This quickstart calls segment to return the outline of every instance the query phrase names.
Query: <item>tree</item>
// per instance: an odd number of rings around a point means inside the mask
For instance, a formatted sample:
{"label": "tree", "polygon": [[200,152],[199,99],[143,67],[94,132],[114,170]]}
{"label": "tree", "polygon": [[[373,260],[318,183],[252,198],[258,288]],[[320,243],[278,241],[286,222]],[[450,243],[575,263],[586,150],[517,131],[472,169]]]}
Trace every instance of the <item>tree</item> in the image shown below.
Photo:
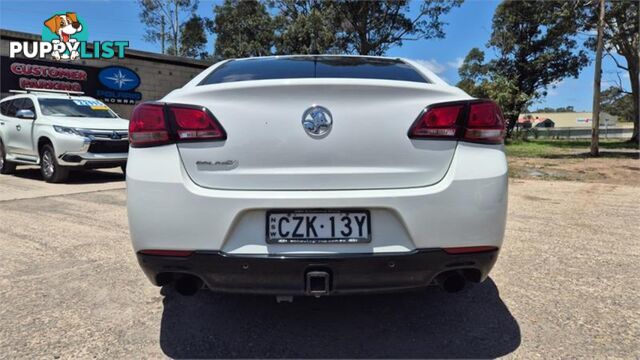
{"label": "tree", "polygon": [[225,0],[223,4],[214,7],[215,16],[211,29],[217,36],[215,46],[215,56],[222,58],[232,58],[271,55],[274,42],[275,23],[261,2],[254,0]]}
{"label": "tree", "polygon": [[181,51],[181,55],[194,58],[198,58],[205,59],[208,55],[205,47],[207,43],[206,28],[207,19],[205,19],[194,14],[189,20],[182,24],[180,37]]}
{"label": "tree", "polygon": [[616,86],[612,86],[601,92],[601,107],[603,111],[615,116],[619,117],[621,121],[627,121],[629,122],[634,121],[634,102],[633,95],[625,92]]}
{"label": "tree", "polygon": [[[555,112],[555,108],[547,107],[543,107],[545,108],[539,108],[533,111],[534,112],[539,112],[546,113]],[[527,112],[529,112],[528,110]]]}
{"label": "tree", "polygon": [[590,152],[591,156],[599,156],[599,128],[600,110],[601,74],[602,76],[601,68],[603,45],[603,36],[605,7],[605,0],[599,0],[599,4],[596,47],[596,53],[594,77],[594,90],[593,94],[592,119],[591,150]]}
{"label": "tree", "polygon": [[277,54],[320,54],[337,52],[337,30],[340,25],[336,7],[333,2],[317,0],[278,0],[273,2],[273,6],[277,8],[279,12],[275,19],[277,25],[275,44]]}
{"label": "tree", "polygon": [[577,77],[581,69],[588,64],[588,59],[585,51],[578,48],[575,38],[578,28],[576,20],[579,10],[574,3],[551,1],[536,2],[507,0],[499,5],[493,17],[491,37],[487,45],[498,54],[496,58],[484,63],[484,53],[479,57],[480,49],[472,49],[465,61],[468,66],[460,68],[461,85],[474,88],[477,92],[491,86],[491,82],[498,81],[509,86],[502,94],[499,88],[494,90],[502,100],[498,101],[508,121],[509,134],[517,122],[518,116],[534,100],[546,95],[546,89],[565,77],[572,76]]}
{"label": "tree", "polygon": [[275,18],[270,17],[263,4],[255,0],[245,1],[225,0],[224,5],[215,7],[216,19],[213,31],[218,35],[215,53],[223,57],[262,55],[270,53],[273,45],[277,54],[287,54],[352,53],[366,55],[383,55],[391,46],[401,46],[404,41],[444,37],[444,28],[446,24],[441,17],[462,3],[462,0],[442,0],[421,2],[418,13],[410,17],[410,8],[408,0],[363,1],[341,0],[332,1],[310,0],[272,0],[268,2],[279,11]]}
{"label": "tree", "polygon": [[453,8],[461,5],[462,0],[423,1],[418,12],[413,18],[409,16],[410,5],[407,0],[363,1],[340,0],[333,3],[337,11],[340,22],[340,27],[337,35],[338,47],[345,52],[366,55],[383,55],[391,46],[402,46],[404,41],[435,38],[443,38],[445,22],[440,18]]}
{"label": "tree", "polygon": [[489,73],[489,65],[485,63],[485,53],[478,48],[472,48],[466,56],[461,66],[459,67],[458,72],[461,79],[456,85],[471,95],[480,98],[486,98],[489,96],[485,91]]}
{"label": "tree", "polygon": [[[531,112],[540,113],[548,113],[569,112],[575,112],[574,107],[572,106],[565,106],[567,107],[563,107],[553,108],[549,107],[539,108]],[[529,112],[531,111],[527,111],[525,112]]]}
{"label": "tree", "polygon": [[555,112],[575,112],[574,107],[572,106],[567,106],[565,107],[559,107],[555,109]]}
{"label": "tree", "polygon": [[141,8],[140,18],[146,26],[146,32],[144,39],[150,42],[160,42],[164,54],[165,41],[168,41],[170,45],[167,52],[172,55],[181,55],[180,48],[180,33],[182,24],[180,18],[186,14],[192,14],[197,10],[198,0],[138,0]]}
{"label": "tree", "polygon": [[507,119],[518,118],[520,112],[514,104],[519,104],[523,103],[525,107],[529,104],[529,97],[520,90],[513,79],[502,75],[492,69],[493,62],[485,63],[485,53],[477,48],[472,48],[458,70],[461,81],[456,85],[471,95],[478,98],[488,98],[497,102],[503,110],[503,114]]}
{"label": "tree", "polygon": [[[631,88],[630,92],[625,91],[621,83],[619,87],[620,91],[631,95],[631,99],[633,103],[633,115],[634,129],[631,141],[635,143],[639,142],[640,96],[640,79],[639,46],[640,40],[638,19],[640,15],[638,2],[634,0],[619,0],[606,2],[605,13],[605,26],[603,30],[604,49],[608,56],[615,62],[617,67],[628,72]],[[598,13],[597,4],[588,2],[586,7],[587,13],[584,29],[589,31],[594,30]],[[595,50],[595,39],[589,39],[586,44]],[[616,54],[623,57],[626,62],[626,66],[618,61]]]}

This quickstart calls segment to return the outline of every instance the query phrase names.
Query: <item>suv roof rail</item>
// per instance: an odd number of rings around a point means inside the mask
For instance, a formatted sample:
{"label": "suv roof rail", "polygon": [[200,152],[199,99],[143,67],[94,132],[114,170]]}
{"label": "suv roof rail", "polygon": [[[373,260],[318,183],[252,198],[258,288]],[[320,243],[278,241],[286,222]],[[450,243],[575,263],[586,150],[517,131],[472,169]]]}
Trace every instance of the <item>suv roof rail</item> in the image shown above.
{"label": "suv roof rail", "polygon": [[14,93],[50,93],[67,94],[68,96],[75,95],[84,95],[84,92],[79,91],[63,90],[40,89],[37,88],[26,88],[23,90],[9,90],[9,92]]}

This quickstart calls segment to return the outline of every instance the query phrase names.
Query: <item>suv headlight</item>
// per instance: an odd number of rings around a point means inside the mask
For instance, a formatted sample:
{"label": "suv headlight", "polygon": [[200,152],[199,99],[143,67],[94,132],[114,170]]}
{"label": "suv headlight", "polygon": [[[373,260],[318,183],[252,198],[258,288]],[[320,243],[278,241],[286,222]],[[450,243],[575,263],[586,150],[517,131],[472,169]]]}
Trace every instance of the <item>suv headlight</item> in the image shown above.
{"label": "suv headlight", "polygon": [[54,125],[53,127],[56,132],[64,134],[73,135],[83,136],[83,134],[81,132],[74,128],[61,126]]}

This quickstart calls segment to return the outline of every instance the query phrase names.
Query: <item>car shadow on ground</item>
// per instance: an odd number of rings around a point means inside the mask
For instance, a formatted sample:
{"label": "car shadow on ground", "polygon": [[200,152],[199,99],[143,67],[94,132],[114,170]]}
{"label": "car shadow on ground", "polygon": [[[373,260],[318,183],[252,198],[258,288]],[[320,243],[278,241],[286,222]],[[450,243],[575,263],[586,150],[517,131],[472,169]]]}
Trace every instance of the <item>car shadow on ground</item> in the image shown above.
{"label": "car shadow on ground", "polygon": [[[73,185],[78,184],[95,184],[113,182],[122,181],[126,178],[123,173],[119,171],[82,170],[74,170],[70,172],[69,177],[63,184],[69,184]],[[25,179],[44,181],[39,168],[17,168],[13,176]]]}
{"label": "car shadow on ground", "polygon": [[520,329],[516,321],[500,298],[497,288],[491,278],[460,293],[448,294],[437,288],[430,288],[424,291],[398,294],[312,298],[296,298],[293,303],[276,303],[274,296],[256,296],[222,295],[203,291],[192,297],[183,297],[167,286],[161,290],[165,296],[159,344],[166,355],[173,358],[493,358],[508,354],[517,349],[521,341]]}

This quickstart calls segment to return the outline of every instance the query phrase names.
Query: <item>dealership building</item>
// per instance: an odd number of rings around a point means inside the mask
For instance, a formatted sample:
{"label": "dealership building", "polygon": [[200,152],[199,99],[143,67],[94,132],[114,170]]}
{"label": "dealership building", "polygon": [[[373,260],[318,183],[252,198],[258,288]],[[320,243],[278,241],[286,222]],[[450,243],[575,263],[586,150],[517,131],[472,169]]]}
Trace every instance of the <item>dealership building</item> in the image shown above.
{"label": "dealership building", "polygon": [[[59,61],[51,59],[28,59],[24,57],[9,58],[10,42],[15,41],[24,42],[41,41],[43,37],[39,35],[0,29],[0,98],[11,95],[10,90],[19,90],[27,88],[38,88],[73,91],[81,91],[106,103],[122,117],[129,118],[135,105],[140,102],[158,100],[174,89],[181,87],[211,64],[203,61],[134,50],[127,48],[123,59],[78,59],[70,61]],[[88,49],[93,49],[89,43]]]}
{"label": "dealership building", "polygon": [[[539,128],[543,127],[568,128],[592,128],[592,112],[563,112],[545,113],[541,112],[539,113],[532,113],[520,114],[518,121],[518,123],[526,127],[535,127]],[[618,117],[605,112],[600,112],[600,124],[602,127],[607,126],[619,126]]]}

